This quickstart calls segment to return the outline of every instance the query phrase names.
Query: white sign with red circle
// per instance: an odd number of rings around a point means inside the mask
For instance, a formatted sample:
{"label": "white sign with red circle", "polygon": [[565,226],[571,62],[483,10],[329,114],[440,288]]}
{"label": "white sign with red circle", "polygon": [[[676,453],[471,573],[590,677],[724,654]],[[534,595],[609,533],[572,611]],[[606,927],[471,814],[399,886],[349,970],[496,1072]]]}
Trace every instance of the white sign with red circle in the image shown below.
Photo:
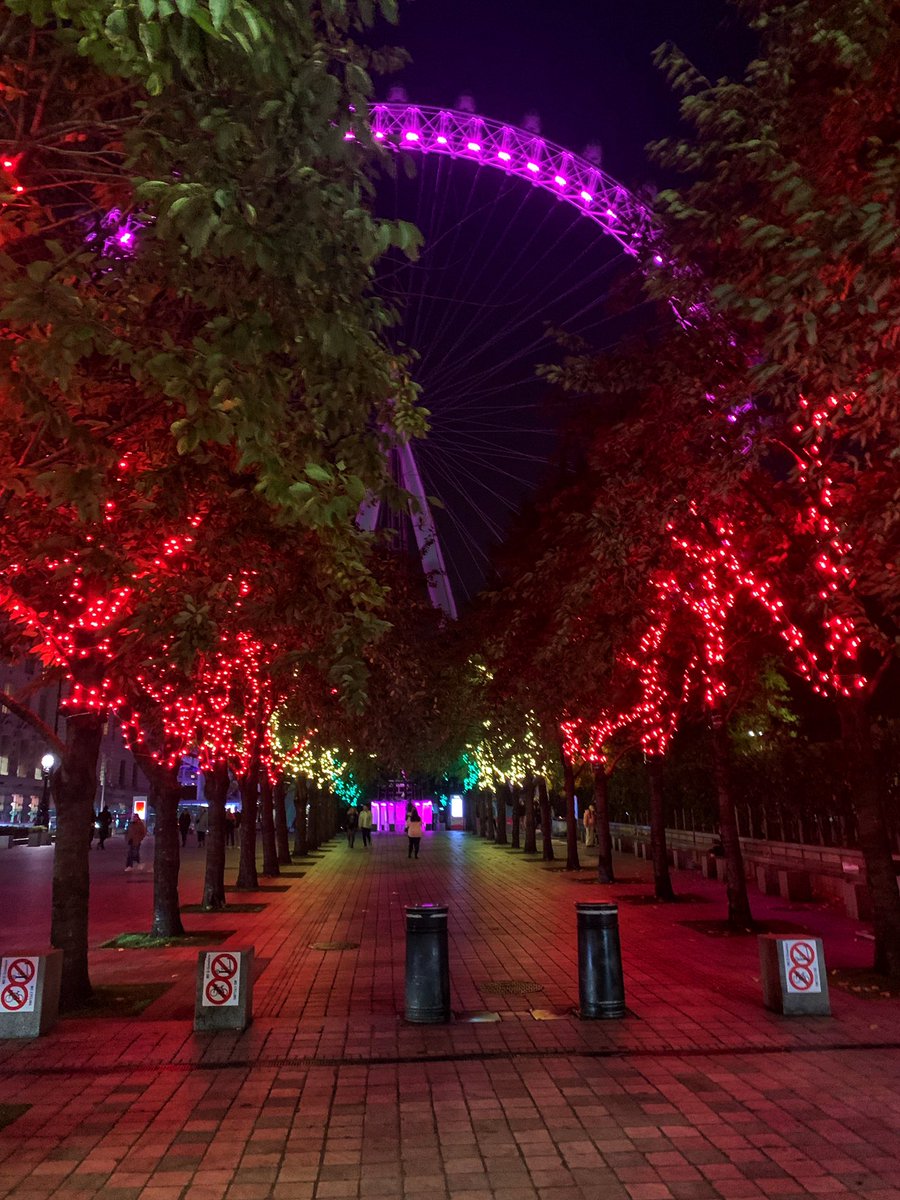
{"label": "white sign with red circle", "polygon": [[786,991],[795,994],[810,994],[822,992],[816,941],[803,939],[786,939],[781,942],[785,973]]}
{"label": "white sign with red circle", "polygon": [[0,958],[0,1012],[13,1013],[33,1012],[36,1004],[37,976],[38,958],[18,956]]}
{"label": "white sign with red circle", "polygon": [[205,955],[201,1003],[203,1007],[233,1007],[239,1004],[239,981],[240,961],[238,955],[230,952],[210,952]]}

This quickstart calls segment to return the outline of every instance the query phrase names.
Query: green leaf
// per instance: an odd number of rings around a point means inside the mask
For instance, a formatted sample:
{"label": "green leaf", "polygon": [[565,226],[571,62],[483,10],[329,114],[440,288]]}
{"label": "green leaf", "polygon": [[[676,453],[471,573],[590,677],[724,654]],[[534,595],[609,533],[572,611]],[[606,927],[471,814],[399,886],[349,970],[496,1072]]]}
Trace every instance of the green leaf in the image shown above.
{"label": "green leaf", "polygon": [[228,16],[231,9],[231,0],[210,0],[210,12],[214,28],[218,31],[222,29],[224,23]]}
{"label": "green leaf", "polygon": [[328,470],[319,464],[315,463],[310,463],[305,466],[304,471],[308,478],[318,483],[325,484],[332,482],[332,475]]}

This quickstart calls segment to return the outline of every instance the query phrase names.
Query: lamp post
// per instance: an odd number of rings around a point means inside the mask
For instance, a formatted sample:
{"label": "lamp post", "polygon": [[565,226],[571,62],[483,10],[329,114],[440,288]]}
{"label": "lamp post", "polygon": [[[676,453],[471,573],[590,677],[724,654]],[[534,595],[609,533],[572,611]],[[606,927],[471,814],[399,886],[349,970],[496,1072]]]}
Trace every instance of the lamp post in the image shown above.
{"label": "lamp post", "polygon": [[35,824],[49,829],[50,816],[49,793],[50,778],[56,763],[56,759],[54,755],[48,752],[42,756],[41,767],[43,783],[42,794]]}

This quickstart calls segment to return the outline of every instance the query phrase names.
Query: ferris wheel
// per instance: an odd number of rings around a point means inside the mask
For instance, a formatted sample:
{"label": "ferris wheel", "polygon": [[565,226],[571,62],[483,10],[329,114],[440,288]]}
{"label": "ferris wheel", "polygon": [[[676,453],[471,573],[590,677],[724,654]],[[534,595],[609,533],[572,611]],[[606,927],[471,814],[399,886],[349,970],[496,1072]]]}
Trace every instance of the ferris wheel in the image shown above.
{"label": "ferris wheel", "polygon": [[[576,154],[542,137],[534,119],[525,128],[483,118],[465,100],[455,109],[417,106],[398,98],[372,106],[370,120],[373,139],[403,159],[416,157],[416,169],[410,176],[397,169],[384,214],[411,220],[422,230],[426,243],[418,261],[388,255],[379,278],[379,289],[403,314],[397,340],[415,355],[414,373],[430,416],[431,434],[420,442],[393,445],[389,466],[396,483],[410,496],[408,518],[433,605],[454,619],[457,614],[456,592],[486,567],[486,542],[499,540],[505,520],[547,460],[554,435],[540,409],[536,364],[549,358],[555,327],[590,341],[619,339],[622,314],[609,316],[607,302],[612,281],[624,271],[647,270],[660,261],[652,217],[644,203],[601,168],[598,154]],[[386,515],[376,497],[363,504],[357,522],[371,532]],[[439,500],[437,516],[428,496]]]}

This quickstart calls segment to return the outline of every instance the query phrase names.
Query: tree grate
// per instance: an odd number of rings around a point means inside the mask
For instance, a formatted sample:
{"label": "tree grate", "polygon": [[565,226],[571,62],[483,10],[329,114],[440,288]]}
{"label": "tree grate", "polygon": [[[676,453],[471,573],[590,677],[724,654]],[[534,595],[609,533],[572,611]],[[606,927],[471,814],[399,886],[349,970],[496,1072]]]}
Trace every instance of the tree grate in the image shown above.
{"label": "tree grate", "polygon": [[530,981],[514,980],[487,981],[479,985],[479,990],[485,993],[507,995],[523,994],[544,991],[543,986]]}
{"label": "tree grate", "polygon": [[319,942],[310,944],[310,948],[319,951],[339,951],[355,949],[359,947],[359,943],[346,941],[337,941],[333,942]]}

